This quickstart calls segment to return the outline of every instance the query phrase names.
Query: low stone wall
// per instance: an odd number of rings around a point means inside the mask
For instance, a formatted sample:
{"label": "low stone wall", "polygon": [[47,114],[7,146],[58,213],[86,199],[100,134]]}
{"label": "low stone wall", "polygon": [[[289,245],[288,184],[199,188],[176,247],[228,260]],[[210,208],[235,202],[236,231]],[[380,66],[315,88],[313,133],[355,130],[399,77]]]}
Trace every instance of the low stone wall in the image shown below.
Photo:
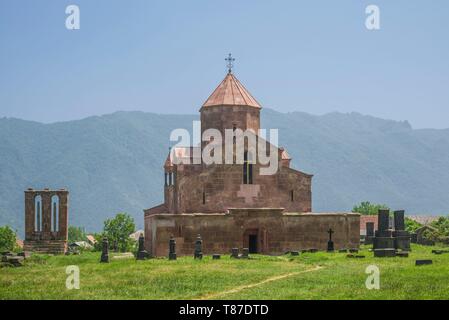
{"label": "low stone wall", "polygon": [[329,235],[327,231],[331,228],[334,232],[332,236],[335,249],[344,248],[355,248],[359,247],[360,215],[351,213],[285,213],[282,208],[277,209],[254,208],[250,209],[229,209],[228,213],[218,214],[162,214],[146,215],[145,220],[146,250],[155,256],[168,256],[168,247],[170,236],[174,236],[176,240],[176,250],[178,255],[193,255],[195,239],[199,233],[203,240],[203,254],[210,254],[216,253],[227,254],[234,247],[240,248],[249,247],[250,235],[257,244],[257,252],[265,254],[279,254],[289,251],[295,251],[314,248],[326,251]]}

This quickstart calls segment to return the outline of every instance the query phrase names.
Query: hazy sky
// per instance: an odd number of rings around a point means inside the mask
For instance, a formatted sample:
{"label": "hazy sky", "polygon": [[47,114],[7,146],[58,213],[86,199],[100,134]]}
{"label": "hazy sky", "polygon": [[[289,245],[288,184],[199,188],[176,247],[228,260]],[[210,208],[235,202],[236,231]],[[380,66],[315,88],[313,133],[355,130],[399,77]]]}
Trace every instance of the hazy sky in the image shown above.
{"label": "hazy sky", "polygon": [[[138,110],[163,113],[196,113],[204,101],[226,74],[224,57],[231,51],[235,57],[235,74],[263,106],[286,112],[295,110],[318,114],[335,111],[346,112],[354,111],[384,118],[409,121],[415,127],[449,128],[449,0],[387,0],[270,1],[254,0],[230,1],[200,0],[181,1],[129,0],[125,1],[103,0],[0,0],[0,116],[15,117],[46,122],[75,119],[122,110]],[[365,26],[365,8],[371,3],[380,6],[380,31],[368,31]],[[71,4],[77,4],[81,12],[81,30],[67,30],[65,8]]]}

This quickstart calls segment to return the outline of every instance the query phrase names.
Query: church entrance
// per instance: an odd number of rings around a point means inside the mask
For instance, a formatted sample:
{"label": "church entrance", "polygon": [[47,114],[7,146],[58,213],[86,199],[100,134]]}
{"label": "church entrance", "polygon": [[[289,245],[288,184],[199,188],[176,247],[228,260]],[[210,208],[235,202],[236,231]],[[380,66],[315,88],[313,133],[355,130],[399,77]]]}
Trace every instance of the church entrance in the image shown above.
{"label": "church entrance", "polygon": [[259,230],[257,229],[249,229],[244,232],[243,239],[243,247],[249,249],[249,253],[260,253],[260,246],[259,242],[260,240],[258,234],[259,236]]}
{"label": "church entrance", "polygon": [[249,235],[249,253],[258,253],[258,246],[257,235]]}

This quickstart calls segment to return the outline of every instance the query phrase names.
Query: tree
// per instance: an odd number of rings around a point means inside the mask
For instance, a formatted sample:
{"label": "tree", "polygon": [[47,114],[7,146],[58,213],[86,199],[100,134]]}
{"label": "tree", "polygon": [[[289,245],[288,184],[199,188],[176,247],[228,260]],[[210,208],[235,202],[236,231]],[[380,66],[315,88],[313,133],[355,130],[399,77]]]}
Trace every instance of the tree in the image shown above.
{"label": "tree", "polygon": [[410,232],[411,233],[415,233],[417,229],[418,229],[423,226],[423,225],[416,221],[407,217],[405,217],[405,225],[406,231]]}
{"label": "tree", "polygon": [[389,209],[387,205],[381,204],[372,204],[368,201],[364,201],[366,202],[361,202],[360,204],[353,207],[352,212],[359,213],[363,215],[377,215],[380,208],[381,209]]}
{"label": "tree", "polygon": [[68,241],[71,242],[82,241],[86,241],[87,239],[86,235],[85,230],[83,227],[69,226],[68,231]]}
{"label": "tree", "polygon": [[13,251],[16,247],[16,233],[8,226],[2,226],[4,227],[0,227],[0,251]]}
{"label": "tree", "polygon": [[107,219],[104,223],[104,235],[108,238],[110,246],[115,250],[119,250],[122,252],[128,251],[134,244],[134,240],[130,239],[129,235],[135,231],[135,225],[134,220],[129,214],[125,213],[119,213],[112,219]]}

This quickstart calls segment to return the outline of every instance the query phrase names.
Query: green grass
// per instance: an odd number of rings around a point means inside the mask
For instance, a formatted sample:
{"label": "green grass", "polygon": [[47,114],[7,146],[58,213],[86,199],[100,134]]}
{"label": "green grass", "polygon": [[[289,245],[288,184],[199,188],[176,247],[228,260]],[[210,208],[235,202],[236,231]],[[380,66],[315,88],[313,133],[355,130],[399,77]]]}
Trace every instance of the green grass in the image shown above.
{"label": "green grass", "polygon": [[[99,253],[84,253],[79,256],[34,256],[26,261],[26,266],[19,268],[0,268],[0,299],[193,299],[204,298],[233,299],[449,299],[449,254],[437,255],[431,254],[432,247],[413,246],[413,250],[409,258],[376,258],[365,248],[360,253],[366,255],[366,259],[348,259],[344,253],[307,253],[295,258],[288,255],[276,257],[256,255],[250,260],[235,260],[223,255],[221,260],[213,260],[209,256],[200,261],[196,261],[191,257],[183,257],[174,262],[163,259],[153,259],[145,261],[137,261],[133,259],[113,260],[108,264],[99,264]],[[68,290],[65,286],[67,276],[65,270],[67,265],[77,265],[80,269],[80,290]],[[365,286],[367,275],[365,271],[366,267],[373,264],[380,268],[380,290],[368,290]],[[434,265],[415,267],[415,259],[433,259]],[[270,278],[292,273],[291,276],[252,286]],[[300,273],[321,266],[319,270]],[[238,292],[226,292],[238,288]]]}

